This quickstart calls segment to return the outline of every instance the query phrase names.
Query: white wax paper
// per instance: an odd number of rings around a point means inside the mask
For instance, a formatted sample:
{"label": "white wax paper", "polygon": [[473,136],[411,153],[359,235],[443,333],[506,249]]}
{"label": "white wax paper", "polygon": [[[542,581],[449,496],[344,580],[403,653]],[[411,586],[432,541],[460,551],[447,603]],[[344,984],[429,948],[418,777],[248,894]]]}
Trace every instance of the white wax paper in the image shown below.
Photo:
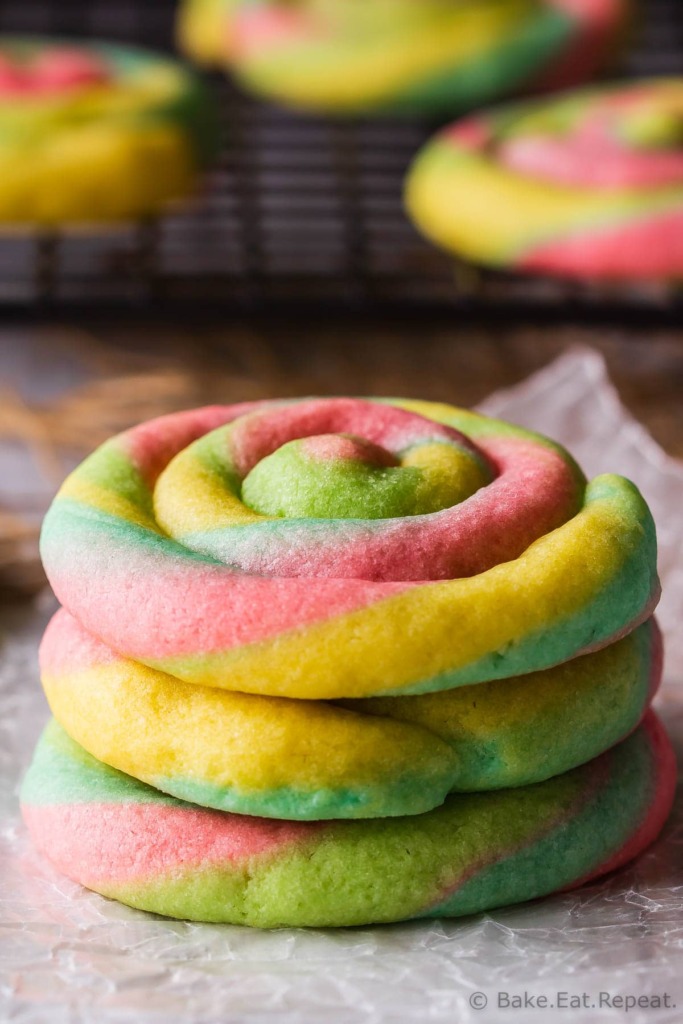
{"label": "white wax paper", "polygon": [[[37,609],[10,609],[0,615],[0,748],[2,829],[0,851],[0,1020],[29,1024],[147,1024],[231,1024],[235,1022],[296,1024],[405,1022],[416,1021],[473,1024],[629,1021],[633,1024],[678,1024],[683,1018],[683,810],[679,804],[661,840],[634,865],[604,881],[567,894],[463,920],[337,930],[259,932],[243,928],[175,922],[140,913],[86,891],[57,874],[31,850],[18,817],[16,790],[48,711],[38,685],[36,646],[52,604],[47,597]],[[683,730],[683,640],[676,630],[683,614],[683,469],[667,457],[620,405],[597,354],[581,350],[571,352],[523,384],[484,403],[486,411],[540,429],[569,445],[590,474],[610,469],[636,479],[653,507],[662,543],[661,565],[665,596],[661,609],[669,647],[666,688],[660,706],[680,753]],[[650,1006],[631,1006],[631,1000],[650,1000]],[[538,1007],[538,996],[547,998],[549,1007]]]}

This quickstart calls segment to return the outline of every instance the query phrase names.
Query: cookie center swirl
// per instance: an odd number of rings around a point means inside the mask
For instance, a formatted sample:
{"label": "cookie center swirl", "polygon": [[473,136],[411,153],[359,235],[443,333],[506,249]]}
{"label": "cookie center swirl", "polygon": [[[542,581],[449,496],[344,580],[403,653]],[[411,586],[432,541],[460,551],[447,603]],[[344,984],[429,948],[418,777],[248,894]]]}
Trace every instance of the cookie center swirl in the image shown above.
{"label": "cookie center swirl", "polygon": [[328,519],[378,519],[429,514],[459,503],[488,481],[484,466],[470,450],[448,442],[427,443],[411,449],[401,458],[384,448],[355,435],[316,435],[291,441],[257,464],[242,483],[242,500],[251,509],[268,516]]}
{"label": "cookie center swirl", "polygon": [[[280,575],[374,575],[379,571],[373,552],[379,543],[408,559],[422,552],[429,541],[419,528],[433,516],[459,505],[494,480],[497,471],[487,456],[460,432],[398,408],[353,400],[306,401],[245,416],[200,438],[173,458],[157,481],[154,496],[155,516],[162,529],[185,546],[247,571]],[[409,541],[396,530],[406,518],[415,522]],[[357,551],[342,570],[339,552]]]}

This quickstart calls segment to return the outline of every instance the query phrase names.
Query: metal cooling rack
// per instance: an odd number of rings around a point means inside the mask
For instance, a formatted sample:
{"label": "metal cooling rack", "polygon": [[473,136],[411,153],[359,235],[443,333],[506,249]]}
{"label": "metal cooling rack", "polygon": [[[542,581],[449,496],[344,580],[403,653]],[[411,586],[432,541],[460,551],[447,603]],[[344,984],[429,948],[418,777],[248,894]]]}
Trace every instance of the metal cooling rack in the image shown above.
{"label": "metal cooling rack", "polygon": [[[221,159],[207,180],[201,199],[162,220],[99,233],[0,237],[0,308],[34,308],[37,302],[66,310],[153,305],[155,310],[183,306],[198,310],[235,305],[316,304],[366,309],[443,307],[463,310],[505,305],[520,312],[546,309],[624,313],[647,310],[669,313],[681,310],[680,297],[659,289],[610,290],[459,268],[418,236],[402,212],[401,191],[406,165],[435,126],[423,122],[381,119],[340,122],[291,114],[245,97],[222,75],[211,78],[223,117],[224,144]],[[104,37],[172,51],[175,2],[167,0],[0,0],[0,32],[37,32],[79,37]],[[621,69],[628,75],[683,74],[683,7],[680,0],[643,0],[637,43]]]}

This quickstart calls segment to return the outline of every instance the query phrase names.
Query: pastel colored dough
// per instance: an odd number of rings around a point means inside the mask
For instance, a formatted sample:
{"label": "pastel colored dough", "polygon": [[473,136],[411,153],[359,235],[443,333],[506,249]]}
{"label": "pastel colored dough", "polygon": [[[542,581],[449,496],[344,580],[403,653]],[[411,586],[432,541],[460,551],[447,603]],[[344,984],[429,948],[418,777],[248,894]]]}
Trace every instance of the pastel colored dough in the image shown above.
{"label": "pastel colored dough", "polygon": [[173,917],[267,927],[363,925],[411,918],[459,916],[532,899],[591,880],[628,862],[656,838],[672,805],[676,767],[668,738],[653,712],[630,738],[589,764],[537,785],[489,793],[452,795],[442,807],[423,815],[371,821],[282,822],[205,810],[173,799],[96,761],[52,723],[40,742],[21,793],[23,817],[36,846],[66,875],[91,889],[135,907]]}
{"label": "pastel colored dough", "polygon": [[649,278],[680,279],[683,273],[683,78],[670,78],[602,88],[496,110],[461,121],[441,132],[417,157],[407,179],[406,200],[409,213],[425,236],[464,259],[487,266],[587,278]]}
{"label": "pastel colored dough", "polygon": [[201,172],[215,151],[216,130],[211,102],[198,80],[177,63],[146,51],[101,43],[53,42],[36,37],[1,37],[0,42],[0,224],[22,227],[97,224],[124,221],[154,215],[195,189]]}
{"label": "pastel colored dough", "polygon": [[189,0],[180,22],[180,44],[200,59],[227,63],[242,84],[261,95],[301,108],[343,114],[427,112],[464,110],[528,86],[569,84],[589,78],[610,56],[626,21],[629,5],[626,0],[375,0],[359,3],[338,0]]}
{"label": "pastel colored dough", "polygon": [[535,674],[420,696],[349,701],[342,707],[324,702],[263,697],[185,684],[165,674],[120,657],[90,635],[63,609],[51,620],[41,646],[41,676],[52,713],[69,735],[96,758],[169,794],[207,807],[283,819],[368,818],[422,813],[442,804],[450,790],[475,791],[523,785],[540,781],[594,758],[637,727],[661,678],[661,639],[653,619],[610,647]]}
{"label": "pastel colored dough", "polygon": [[[650,617],[658,598],[655,531],[650,512],[635,486],[619,476],[603,475],[588,483],[565,451],[540,436],[448,406],[392,400],[313,399],[200,409],[148,422],[109,441],[90,456],[66,481],[45,518],[41,543],[44,566],[58,598],[84,628],[123,656],[191,683],[263,695],[315,699],[355,698],[436,691],[539,671],[610,644]],[[259,512],[242,502],[242,487],[254,468],[302,437],[293,464],[308,460],[294,519]],[[346,516],[358,509],[367,518],[317,518],[319,492],[331,478],[333,493],[326,514],[332,515],[336,493]],[[264,469],[274,500],[293,501],[290,461],[286,474]],[[357,471],[374,493],[372,500],[359,496]],[[387,474],[394,474],[401,483],[386,485]]]}

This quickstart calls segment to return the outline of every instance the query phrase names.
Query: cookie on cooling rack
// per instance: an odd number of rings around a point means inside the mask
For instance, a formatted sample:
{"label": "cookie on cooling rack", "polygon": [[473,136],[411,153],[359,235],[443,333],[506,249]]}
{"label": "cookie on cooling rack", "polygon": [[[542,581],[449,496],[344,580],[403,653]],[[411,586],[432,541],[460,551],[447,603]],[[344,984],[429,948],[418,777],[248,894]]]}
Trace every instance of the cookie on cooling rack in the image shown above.
{"label": "cookie on cooling rack", "polygon": [[0,226],[51,228],[127,221],[153,216],[193,191],[215,147],[215,129],[210,101],[196,78],[173,61],[146,51],[101,43],[54,42],[38,38],[0,37]]}
{"label": "cookie on cooling rack", "polygon": [[476,3],[455,3],[447,0],[283,0],[187,0],[180,13],[179,40],[186,52],[202,62],[230,66],[242,84],[260,95],[302,109],[338,114],[455,112],[469,109],[522,89],[573,84],[588,79],[612,54],[628,16],[628,0],[480,0]]}
{"label": "cookie on cooling rack", "polygon": [[455,255],[484,266],[582,279],[680,281],[683,277],[683,78],[668,78],[565,94],[558,98],[497,109],[463,120],[441,132],[418,156],[408,176],[406,194],[408,211],[426,236]]}

